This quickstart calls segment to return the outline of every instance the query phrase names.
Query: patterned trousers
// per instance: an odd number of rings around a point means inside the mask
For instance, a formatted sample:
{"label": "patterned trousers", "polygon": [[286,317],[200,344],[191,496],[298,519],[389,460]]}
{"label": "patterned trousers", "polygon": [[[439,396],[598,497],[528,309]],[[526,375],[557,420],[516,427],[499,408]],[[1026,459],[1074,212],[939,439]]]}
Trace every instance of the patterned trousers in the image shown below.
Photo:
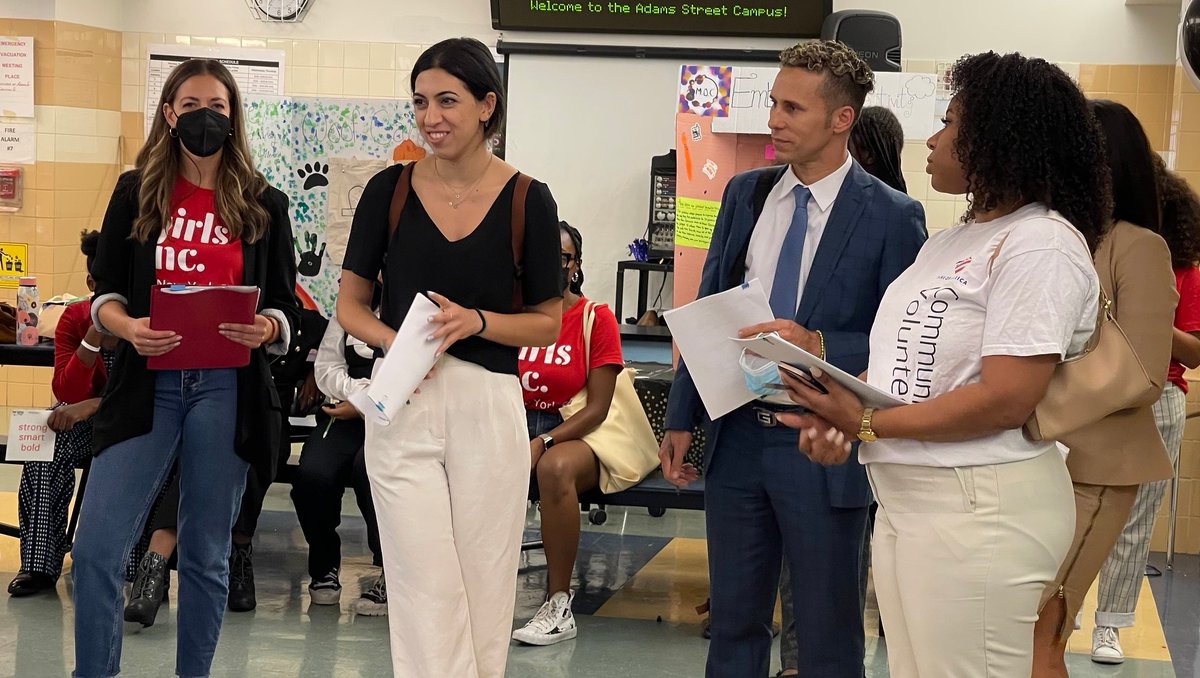
{"label": "patterned trousers", "polygon": [[81,422],[56,437],[53,462],[25,462],[19,482],[18,497],[21,567],[22,571],[43,573],[55,577],[60,575],[65,555],[70,551],[71,545],[66,536],[68,513],[76,482],[75,468],[91,456],[92,438],[92,423],[90,419]]}
{"label": "patterned trousers", "polygon": [[[1134,612],[1138,600],[1156,514],[1161,503],[1168,480],[1143,483],[1139,488],[1131,513],[1122,533],[1102,568],[1099,577],[1098,607],[1094,623],[1100,626],[1125,628],[1134,626]],[[1173,464],[1178,460],[1186,416],[1186,394],[1175,385],[1168,382],[1159,400],[1153,407],[1155,420]]]}

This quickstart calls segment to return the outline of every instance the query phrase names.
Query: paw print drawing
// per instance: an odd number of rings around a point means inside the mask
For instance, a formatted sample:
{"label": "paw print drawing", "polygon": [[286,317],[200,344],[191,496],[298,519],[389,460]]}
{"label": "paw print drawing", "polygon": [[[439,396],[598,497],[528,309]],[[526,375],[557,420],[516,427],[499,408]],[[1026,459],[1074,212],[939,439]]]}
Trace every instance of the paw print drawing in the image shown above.
{"label": "paw print drawing", "polygon": [[300,274],[307,277],[314,277],[318,275],[321,269],[322,261],[326,248],[326,243],[321,244],[320,252],[316,251],[317,242],[318,238],[316,234],[308,233],[304,235],[305,244],[308,249],[301,252],[300,259],[297,269]]}
{"label": "paw print drawing", "polygon": [[303,189],[307,190],[318,187],[324,186],[328,186],[329,182],[327,177],[329,170],[328,164],[323,164],[318,161],[313,163],[306,163],[304,167],[296,170],[298,175],[303,181]]}

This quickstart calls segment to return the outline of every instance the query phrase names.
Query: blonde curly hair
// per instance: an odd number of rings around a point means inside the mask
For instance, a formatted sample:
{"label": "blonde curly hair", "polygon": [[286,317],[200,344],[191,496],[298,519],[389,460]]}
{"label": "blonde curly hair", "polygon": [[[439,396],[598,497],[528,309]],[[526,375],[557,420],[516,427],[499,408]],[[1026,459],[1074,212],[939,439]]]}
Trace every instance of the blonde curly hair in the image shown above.
{"label": "blonde curly hair", "polygon": [[873,90],[874,78],[871,68],[856,52],[842,42],[830,40],[814,40],[800,43],[780,52],[780,67],[802,68],[824,74],[824,83],[821,88],[821,93],[830,111],[841,106],[851,106],[857,119],[864,104],[867,94]]}

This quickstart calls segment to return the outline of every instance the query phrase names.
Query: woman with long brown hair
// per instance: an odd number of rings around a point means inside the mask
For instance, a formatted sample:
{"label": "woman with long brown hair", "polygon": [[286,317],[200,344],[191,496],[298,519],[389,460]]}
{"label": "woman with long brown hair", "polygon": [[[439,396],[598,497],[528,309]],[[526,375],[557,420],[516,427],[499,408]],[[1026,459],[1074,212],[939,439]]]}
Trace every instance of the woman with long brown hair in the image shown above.
{"label": "woman with long brown hair", "polygon": [[[173,464],[178,460],[180,485],[178,632],[176,673],[181,676],[208,676],[227,598],[230,536],[249,468],[271,477],[282,413],[269,375],[267,355],[285,352],[298,317],[294,291],[295,269],[286,197],[267,183],[251,161],[237,85],[227,68],[212,60],[188,60],[175,69],[165,83],[150,134],[136,161],[136,169],[119,178],[104,220],[93,276],[98,283],[91,314],[96,327],[123,340],[118,347],[116,377],[110,381],[94,420],[94,459],[74,549],[76,677],[115,676],[121,668],[123,559],[132,546]],[[250,349],[250,365],[241,368],[149,370],[146,358],[164,355],[190,340],[171,331],[151,329],[149,315],[152,287],[174,285],[247,285],[259,288],[259,306],[251,324],[220,323],[222,337]]]}

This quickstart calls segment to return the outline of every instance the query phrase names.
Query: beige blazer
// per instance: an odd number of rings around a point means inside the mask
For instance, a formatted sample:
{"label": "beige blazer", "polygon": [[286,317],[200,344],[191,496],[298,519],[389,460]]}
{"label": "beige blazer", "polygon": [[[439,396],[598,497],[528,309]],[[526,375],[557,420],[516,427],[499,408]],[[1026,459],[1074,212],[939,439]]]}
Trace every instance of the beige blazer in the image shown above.
{"label": "beige blazer", "polygon": [[1172,477],[1173,469],[1153,417],[1152,408],[1165,384],[1171,354],[1174,314],[1178,299],[1169,250],[1164,240],[1150,230],[1125,222],[1117,222],[1096,251],[1094,259],[1100,283],[1113,303],[1114,316],[1140,358],[1156,389],[1135,407],[1117,412],[1095,424],[1064,438],[1061,442],[1070,448],[1067,464],[1073,482],[1098,485],[1127,486]]}

